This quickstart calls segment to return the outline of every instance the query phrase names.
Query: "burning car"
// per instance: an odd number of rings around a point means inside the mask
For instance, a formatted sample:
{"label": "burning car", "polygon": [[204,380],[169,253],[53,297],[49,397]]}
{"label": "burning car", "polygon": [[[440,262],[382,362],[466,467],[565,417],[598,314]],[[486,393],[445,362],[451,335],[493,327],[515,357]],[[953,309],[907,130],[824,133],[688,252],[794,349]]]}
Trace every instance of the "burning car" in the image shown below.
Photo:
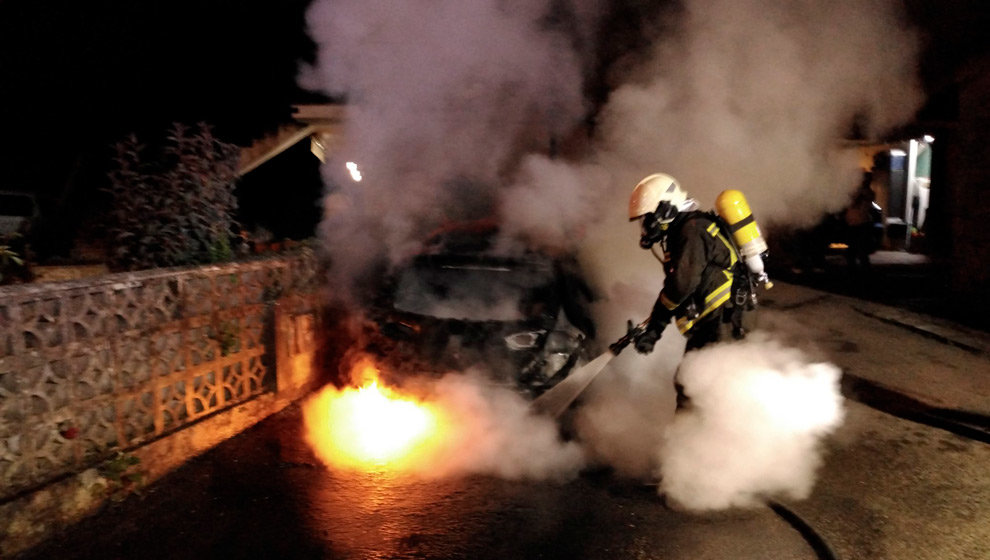
{"label": "burning car", "polygon": [[508,255],[491,251],[498,230],[493,226],[447,229],[431,237],[422,251],[389,277],[373,312],[375,326],[368,349],[389,365],[389,369],[400,374],[443,373],[481,367],[496,383],[508,385],[534,397],[565,378],[574,365],[585,359],[585,347],[589,338],[594,336],[594,326],[585,307],[591,296],[580,275],[574,259],[530,251]]}

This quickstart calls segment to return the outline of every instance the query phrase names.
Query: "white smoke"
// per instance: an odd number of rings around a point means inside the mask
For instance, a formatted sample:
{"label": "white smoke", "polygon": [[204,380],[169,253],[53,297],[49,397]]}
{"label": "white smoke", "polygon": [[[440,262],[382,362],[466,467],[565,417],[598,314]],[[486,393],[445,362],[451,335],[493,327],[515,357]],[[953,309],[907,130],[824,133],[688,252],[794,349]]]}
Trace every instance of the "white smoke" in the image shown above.
{"label": "white smoke", "polygon": [[[563,33],[546,22],[546,2],[489,0],[467,2],[423,0],[317,0],[306,14],[311,36],[319,46],[316,64],[304,70],[301,80],[305,86],[347,99],[346,132],[324,168],[325,181],[332,189],[334,211],[327,215],[320,229],[334,263],[334,278],[344,289],[370,272],[377,261],[399,262],[416,247],[426,233],[447,221],[491,216],[497,189],[527,151],[545,150],[550,138],[574,126],[587,110],[580,90],[583,69],[573,44],[576,35]],[[365,176],[360,184],[350,181],[345,172],[345,161],[358,161]],[[587,19],[586,11],[573,13]]]}
{"label": "white smoke", "polygon": [[489,384],[479,371],[446,375],[431,386],[431,400],[441,406],[453,420],[441,448],[424,463],[418,474],[439,477],[472,473],[492,475],[508,479],[566,479],[574,477],[585,464],[584,452],[579,443],[562,441],[556,424],[552,419],[534,415],[527,400],[514,391]]}
{"label": "white smoke", "polygon": [[[591,280],[604,298],[595,309],[600,331],[608,341],[623,334],[627,318],[638,321],[648,313],[663,280],[659,265],[636,245],[638,229],[626,221],[625,203],[632,186],[644,176],[657,171],[672,173],[705,208],[723,188],[742,189],[761,223],[805,225],[824,212],[839,209],[860,177],[855,155],[836,148],[858,115],[873,135],[909,119],[921,100],[914,72],[915,36],[905,28],[893,2],[837,2],[687,1],[675,35],[655,43],[652,54],[613,92],[603,110],[591,157],[596,173],[569,178],[575,191],[595,190],[595,195],[549,196],[548,214],[506,212],[506,221],[528,231],[551,219],[565,232],[560,216],[587,216],[586,209],[560,211],[561,200],[592,206],[599,219],[587,223],[578,248]],[[762,444],[778,451],[778,464],[762,465],[745,453],[706,470],[704,452],[726,441],[720,424],[699,424],[697,414],[678,419],[664,436],[672,415],[672,380],[684,341],[670,328],[652,355],[623,354],[589,391],[578,419],[581,437],[587,441],[592,456],[628,475],[649,479],[653,470],[662,469],[665,491],[696,510],[747,504],[766,494],[807,495],[820,459],[816,443],[841,420],[841,416],[821,420],[823,424],[795,434],[781,433],[764,416],[758,425],[737,417],[735,421],[756,431],[741,433],[735,445]],[[758,370],[732,379],[732,385],[775,381],[799,391],[800,379],[811,376],[820,408],[842,401],[833,383],[836,370],[828,364],[806,362],[778,344],[753,342],[751,346],[713,348],[705,351],[713,364],[736,364],[746,358]],[[558,184],[567,171],[544,165],[545,177],[527,177],[527,184]],[[697,399],[728,415],[738,403],[720,403],[721,392],[706,398],[702,387]],[[694,367],[690,356],[681,373],[691,382]],[[694,472],[715,478],[712,484],[687,477]],[[783,419],[784,425],[802,418]]]}
{"label": "white smoke", "polygon": [[674,417],[675,403],[673,387],[674,373],[684,349],[684,340],[671,327],[657,344],[653,353],[643,356],[629,349],[612,360],[607,371],[600,374],[600,381],[590,388],[575,416],[575,425],[580,440],[585,443],[589,459],[595,463],[613,467],[619,475],[641,480],[652,480],[657,467],[657,451],[663,443],[664,431]]}
{"label": "white smoke", "polygon": [[[548,248],[575,250],[600,298],[594,309],[602,345],[624,333],[626,319],[640,320],[648,314],[663,280],[659,265],[637,245],[638,229],[627,221],[626,206],[631,188],[644,176],[660,171],[672,174],[707,209],[726,187],[743,190],[760,223],[805,225],[825,211],[839,209],[860,177],[856,155],[835,149],[856,120],[868,135],[876,135],[908,120],[922,101],[915,74],[917,41],[894,0],[792,0],[685,0],[653,37],[624,44],[649,44],[603,70],[612,89],[604,106],[595,107],[593,136],[551,159],[547,153],[548,139],[576,139],[593,103],[583,98],[594,51],[635,30],[610,27],[604,17],[633,5],[632,1],[459,0],[316,0],[307,15],[312,37],[320,48],[316,63],[301,78],[307,86],[347,98],[347,128],[343,143],[323,168],[328,187],[327,216],[321,227],[339,291],[361,283],[379,262],[400,262],[429,230],[445,221],[475,218],[497,212],[505,233]],[[692,481],[683,474],[706,457],[705,448],[673,445],[694,428],[726,428],[691,415],[675,422],[664,439],[673,401],[671,381],[684,345],[678,334],[669,329],[652,356],[623,353],[588,394],[579,422],[593,457],[639,477],[663,465],[665,489],[686,503],[702,508],[741,503],[766,491],[803,495],[810,480],[739,460],[717,470],[726,480]],[[726,384],[774,382],[784,388],[818,387],[829,403],[830,366],[803,363],[783,347],[755,342],[751,345],[719,347],[689,356],[682,370],[701,409],[738,410],[748,407],[719,392],[705,398],[705,387],[718,388],[708,367],[725,351],[751,374],[720,376]],[[830,427],[809,427],[807,438],[769,428],[783,463],[806,475],[817,465],[814,442]],[[366,176],[360,184],[349,181],[343,162],[357,160]],[[760,420],[780,419],[772,409],[749,411]],[[481,456],[507,453],[496,444]]]}
{"label": "white smoke", "polygon": [[677,504],[692,510],[710,510],[759,504],[768,497],[806,498],[810,494],[821,459],[820,441],[840,425],[844,416],[843,401],[839,388],[840,369],[829,363],[809,363],[801,353],[759,336],[746,341],[721,345],[686,354],[678,376],[691,405],[676,415],[672,424],[667,428],[659,456],[662,492]]}
{"label": "white smoke", "polygon": [[[762,223],[807,224],[825,211],[841,208],[859,176],[857,155],[835,149],[856,119],[869,135],[882,132],[909,119],[921,100],[916,75],[917,38],[905,23],[899,4],[890,0],[842,0],[825,4],[814,0],[686,0],[649,47],[599,72],[615,87],[597,113],[593,139],[566,153],[567,140],[577,138],[593,105],[584,95],[597,48],[635,31],[609,24],[605,16],[629,7],[623,0],[513,0],[456,1],[316,0],[308,12],[309,31],[319,47],[316,63],[302,72],[302,84],[347,100],[346,131],[323,171],[333,193],[321,231],[334,264],[335,280],[343,285],[370,272],[378,261],[399,262],[415,248],[424,234],[446,221],[490,216],[497,208],[505,231],[551,247],[581,248],[623,214],[630,189],[639,179],[658,170],[673,174],[706,209],[725,187],[742,190]],[[348,179],[344,161],[358,161],[366,178],[358,184]],[[551,138],[560,140],[562,158],[546,160]],[[600,254],[586,254],[589,267],[600,266]],[[628,227],[621,245],[635,244]]]}
{"label": "white smoke", "polygon": [[838,141],[846,135],[858,114],[869,135],[880,133],[911,118],[921,101],[916,75],[917,38],[905,28],[897,3],[883,0],[824,2],[805,0],[782,3],[763,0],[693,0],[686,3],[674,37],[656,43],[653,57],[637,69],[631,80],[614,91],[603,114],[602,150],[633,166],[641,177],[658,170],[673,174],[703,206],[710,206],[719,191],[732,187],[745,192],[759,220],[795,224],[815,218],[821,211],[841,208],[859,176],[854,155],[837,153]]}
{"label": "white smoke", "polygon": [[[609,201],[594,208],[600,219],[590,225],[579,246],[584,262],[603,293],[613,281],[630,282],[657,271],[656,263],[636,246],[638,230],[626,222],[626,205],[631,188],[643,177],[657,171],[671,173],[703,208],[711,208],[718,193],[727,188],[742,190],[760,224],[808,225],[825,212],[842,208],[860,177],[856,153],[837,149],[858,114],[870,133],[885,131],[911,117],[922,99],[914,70],[918,39],[904,25],[897,3],[884,0],[827,2],[808,0],[782,3],[763,0],[688,0],[671,26],[676,32],[662,36],[652,47],[651,56],[629,72],[604,105],[590,160],[607,171],[613,182],[600,185],[594,178],[581,182],[601,191],[594,200]],[[625,310],[628,317],[649,308],[650,301]],[[621,324],[606,323],[601,331],[621,334]],[[561,214],[556,207],[549,221]],[[589,198],[571,197],[577,203]]]}
{"label": "white smoke", "polygon": [[[610,206],[609,201],[601,197],[606,192],[601,187],[611,183],[611,178],[605,168],[589,164],[577,164],[555,160],[539,155],[530,155],[522,163],[514,183],[504,191],[501,200],[500,214],[504,217],[502,222],[503,232],[509,238],[523,238],[531,245],[557,250],[574,248],[575,240],[584,239],[590,226],[600,221],[599,208]],[[553,215],[547,214],[553,208]]]}

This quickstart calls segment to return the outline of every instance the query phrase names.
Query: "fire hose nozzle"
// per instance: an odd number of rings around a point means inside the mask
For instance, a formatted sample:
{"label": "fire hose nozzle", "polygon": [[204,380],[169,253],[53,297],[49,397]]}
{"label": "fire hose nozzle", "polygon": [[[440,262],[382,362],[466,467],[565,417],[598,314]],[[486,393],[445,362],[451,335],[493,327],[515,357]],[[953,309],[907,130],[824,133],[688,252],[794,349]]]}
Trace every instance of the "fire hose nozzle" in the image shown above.
{"label": "fire hose nozzle", "polygon": [[649,322],[649,318],[638,325],[634,326],[631,320],[627,321],[627,333],[618,340],[609,346],[609,350],[612,354],[617,355],[626,347],[633,342],[640,334],[644,333]]}

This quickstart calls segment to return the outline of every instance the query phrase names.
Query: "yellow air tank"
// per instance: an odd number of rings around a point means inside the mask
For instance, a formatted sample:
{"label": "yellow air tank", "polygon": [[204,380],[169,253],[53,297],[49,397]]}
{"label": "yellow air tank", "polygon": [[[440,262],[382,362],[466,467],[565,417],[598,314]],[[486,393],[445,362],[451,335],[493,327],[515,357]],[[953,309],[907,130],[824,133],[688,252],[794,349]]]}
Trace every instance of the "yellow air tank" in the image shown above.
{"label": "yellow air tank", "polygon": [[718,214],[728,225],[735,243],[741,254],[740,255],[750,270],[767,289],[771,287],[764,269],[762,254],[767,251],[768,247],[752,214],[744,195],[739,190],[725,190],[719,194],[715,202],[716,210]]}

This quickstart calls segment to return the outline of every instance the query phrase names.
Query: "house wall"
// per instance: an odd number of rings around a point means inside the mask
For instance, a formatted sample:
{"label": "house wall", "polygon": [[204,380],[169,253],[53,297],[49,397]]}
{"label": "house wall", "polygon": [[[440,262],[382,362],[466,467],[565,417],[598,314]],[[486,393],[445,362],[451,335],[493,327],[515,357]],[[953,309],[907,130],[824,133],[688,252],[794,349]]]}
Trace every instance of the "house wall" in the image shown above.
{"label": "house wall", "polygon": [[[949,226],[952,245],[946,249],[950,255],[950,288],[964,307],[971,309],[975,317],[986,317],[990,309],[990,302],[986,290],[990,285],[990,171],[990,75],[990,56],[976,61],[964,71],[959,80],[959,120],[949,133],[943,146],[947,151],[944,179],[949,190]],[[937,170],[933,168],[933,190],[939,188]],[[936,137],[935,151],[940,147]]]}

